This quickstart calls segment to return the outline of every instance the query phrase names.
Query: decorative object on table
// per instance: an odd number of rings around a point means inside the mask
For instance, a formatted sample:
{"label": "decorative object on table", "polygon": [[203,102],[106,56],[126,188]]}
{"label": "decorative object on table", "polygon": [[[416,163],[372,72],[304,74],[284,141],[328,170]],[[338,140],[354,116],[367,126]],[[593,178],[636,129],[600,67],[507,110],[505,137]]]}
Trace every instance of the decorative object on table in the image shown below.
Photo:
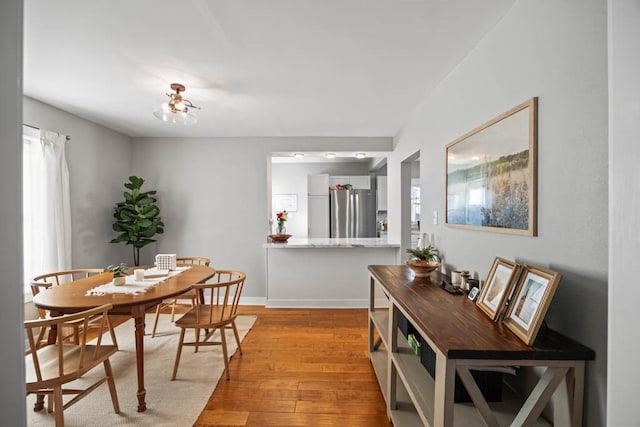
{"label": "decorative object on table", "polygon": [[467,281],[467,286],[469,290],[473,289],[474,287],[478,289],[479,292],[480,286],[480,280],[478,279],[472,278],[468,278]]}
{"label": "decorative object on table", "polygon": [[134,272],[134,280],[137,281],[144,281],[145,275],[145,270],[143,269],[135,269]]}
{"label": "decorative object on table", "polygon": [[506,302],[509,298],[520,271],[520,266],[514,262],[498,257],[496,257],[493,263],[486,280],[478,296],[476,303],[480,309],[488,315],[492,320],[497,321],[506,307]]}
{"label": "decorative object on table", "polygon": [[476,287],[472,287],[469,292],[468,297],[471,301],[475,301],[477,296],[479,292],[479,289]]}
{"label": "decorative object on table", "polygon": [[432,245],[426,245],[428,246],[407,249],[407,253],[411,255],[412,258],[405,262],[413,271],[416,277],[425,277],[441,266],[441,264],[438,249]]}
{"label": "decorative object on table", "polygon": [[127,275],[126,271],[129,267],[124,263],[108,265],[105,269],[106,272],[113,272],[113,284],[116,286],[121,286],[125,284]]}
{"label": "decorative object on table", "polygon": [[276,219],[277,223],[276,228],[276,234],[281,235],[287,234],[286,233],[285,223],[288,219],[288,212],[285,210],[276,213]]}
{"label": "decorative object on table", "polygon": [[539,267],[529,265],[525,265],[518,281],[503,322],[505,326],[514,332],[525,344],[530,345],[534,342],[545,315],[562,276],[560,273]]}
{"label": "decorative object on table", "polygon": [[453,287],[459,288],[461,285],[461,271],[452,271],[451,274],[451,283]]}
{"label": "decorative object on table", "polygon": [[469,291],[470,290],[468,281],[470,278],[470,274],[468,270],[462,270],[460,276],[460,284],[461,288],[465,291]]}
{"label": "decorative object on table", "polygon": [[460,286],[454,286],[454,285],[443,280],[440,284],[440,288],[441,288],[447,292],[453,294],[461,294],[465,293],[460,289]]}
{"label": "decorative object on table", "polygon": [[176,270],[177,266],[177,254],[157,254],[155,258],[156,268],[162,270]]}
{"label": "decorative object on table", "polygon": [[408,344],[411,349],[416,356],[420,356],[421,354],[421,347],[420,340],[416,338],[417,337],[413,334],[408,334],[407,337]]}
{"label": "decorative object on table", "polygon": [[288,240],[292,235],[288,234],[272,234],[274,235],[269,235],[269,239],[274,243],[286,243]]}
{"label": "decorative object on table", "polygon": [[532,98],[446,145],[446,225],[455,227],[514,234],[533,236],[537,235],[537,181],[537,98]]}
{"label": "decorative object on table", "polygon": [[140,249],[145,246],[156,241],[153,236],[164,233],[164,224],[161,219],[160,214],[160,209],[156,204],[155,191],[142,192],[141,188],[145,180],[135,176],[130,176],[129,181],[123,185],[129,190],[124,192],[125,201],[115,204],[113,216],[116,220],[112,227],[114,231],[120,233],[117,237],[111,240],[111,243],[116,243],[123,242],[127,245],[133,245],[134,266],[140,266]]}
{"label": "decorative object on table", "polygon": [[165,278],[169,276],[170,274],[170,270],[168,269],[160,269],[156,267],[152,267],[145,270],[144,271],[144,279],[152,279]]}

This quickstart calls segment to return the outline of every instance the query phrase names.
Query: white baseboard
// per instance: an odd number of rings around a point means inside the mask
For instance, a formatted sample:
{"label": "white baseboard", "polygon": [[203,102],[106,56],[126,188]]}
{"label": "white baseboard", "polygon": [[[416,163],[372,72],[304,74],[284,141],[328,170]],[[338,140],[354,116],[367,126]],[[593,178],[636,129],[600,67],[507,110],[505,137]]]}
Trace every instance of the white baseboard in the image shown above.
{"label": "white baseboard", "polygon": [[266,307],[269,308],[368,308],[370,302],[366,299],[336,300],[322,300],[312,299],[307,300],[271,299],[266,301]]}
{"label": "white baseboard", "polygon": [[240,298],[239,305],[252,305],[265,306],[266,302],[266,298],[264,297],[245,297],[241,296]]}

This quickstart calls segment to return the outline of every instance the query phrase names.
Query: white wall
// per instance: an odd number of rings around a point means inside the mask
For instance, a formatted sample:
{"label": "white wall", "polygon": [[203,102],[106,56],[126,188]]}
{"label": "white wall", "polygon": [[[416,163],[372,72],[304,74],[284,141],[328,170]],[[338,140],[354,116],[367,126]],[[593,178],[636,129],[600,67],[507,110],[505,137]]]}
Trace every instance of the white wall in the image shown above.
{"label": "white wall", "polygon": [[71,137],[66,146],[66,156],[69,168],[72,229],[72,268],[104,267],[112,263],[125,262],[133,266],[132,250],[130,246],[108,243],[118,234],[111,229],[113,221],[113,206],[123,199],[124,185],[130,175],[132,143],[130,138],[104,127],[33,99],[24,97],[24,123],[64,134]]}
{"label": "white wall", "polygon": [[[596,360],[587,364],[585,412],[585,426],[605,426],[607,339],[607,96],[606,3],[598,0],[570,0],[559,2],[548,0],[518,0],[507,14],[441,83],[416,112],[396,140],[396,148],[388,163],[390,235],[400,238],[400,194],[392,189],[400,189],[400,162],[420,149],[423,231],[433,233],[447,264],[477,272],[484,280],[495,256],[547,267],[562,272],[564,276],[546,317],[548,325],[590,347],[596,352]],[[460,136],[507,110],[534,96],[539,97],[538,199],[538,237],[525,237],[445,227],[445,145]],[[433,210],[438,210],[440,223],[434,226],[430,220]]]}
{"label": "white wall", "polygon": [[245,301],[251,298],[256,302],[265,302],[265,251],[261,245],[266,242],[271,214],[271,166],[270,153],[286,151],[309,151],[310,146],[319,151],[387,151],[391,145],[391,138],[208,138],[202,139],[140,138],[134,140],[132,172],[146,179],[145,186],[158,190],[158,201],[165,226],[165,233],[159,237],[157,246],[142,254],[148,261],[157,252],[210,257],[215,268],[243,270],[247,275],[243,296]]}
{"label": "white wall", "polygon": [[369,162],[340,162],[336,163],[273,163],[271,172],[272,186],[272,194],[297,194],[298,211],[289,213],[289,219],[286,224],[287,233],[297,237],[308,237],[307,178],[308,175],[325,174],[340,176],[363,175],[369,175]]}
{"label": "white wall", "polygon": [[640,173],[638,167],[640,156],[640,49],[640,2],[636,0],[609,0],[608,5],[609,17],[609,80],[610,84],[609,111],[609,177],[609,213],[610,217],[609,238],[609,301],[608,344],[607,425],[614,427],[640,425],[640,406],[637,398],[640,381],[640,370],[637,365],[640,343],[637,332],[637,317],[640,294],[635,267],[640,257]]}
{"label": "white wall", "polygon": [[2,397],[0,401],[0,425],[17,427],[26,425],[26,406],[24,388],[24,344],[22,339],[23,301],[22,279],[21,184],[21,162],[22,80],[22,0],[7,0],[0,2],[0,77],[0,146],[0,243],[0,287],[2,294],[0,301],[0,343],[0,378],[0,389]]}

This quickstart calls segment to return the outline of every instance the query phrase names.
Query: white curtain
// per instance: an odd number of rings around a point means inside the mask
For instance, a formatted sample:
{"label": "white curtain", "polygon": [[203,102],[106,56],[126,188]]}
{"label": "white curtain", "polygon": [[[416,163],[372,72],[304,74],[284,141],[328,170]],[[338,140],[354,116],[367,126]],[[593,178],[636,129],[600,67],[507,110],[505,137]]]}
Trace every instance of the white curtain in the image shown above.
{"label": "white curtain", "polygon": [[45,130],[35,131],[24,132],[23,149],[23,222],[24,244],[24,271],[25,285],[29,284],[34,276],[46,273],[71,269],[71,230],[69,184],[69,174],[65,154],[66,136]]}

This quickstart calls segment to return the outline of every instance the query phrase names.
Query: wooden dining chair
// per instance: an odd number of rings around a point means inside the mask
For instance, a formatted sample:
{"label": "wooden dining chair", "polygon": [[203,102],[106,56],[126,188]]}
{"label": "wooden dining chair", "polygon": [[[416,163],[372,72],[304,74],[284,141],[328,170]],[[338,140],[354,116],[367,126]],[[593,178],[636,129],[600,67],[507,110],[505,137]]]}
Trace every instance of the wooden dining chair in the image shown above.
{"label": "wooden dining chair", "polygon": [[[108,319],[108,312],[112,307],[111,303],[77,313],[43,319],[25,320],[24,325],[28,342],[28,349],[25,356],[26,368],[26,393],[39,395],[35,410],[41,410],[44,396],[48,397],[48,413],[54,412],[56,427],[64,426],[63,411],[80,400],[103,383],[107,381],[115,414],[120,412],[114,380],[109,358],[118,351],[117,345],[102,345],[102,334],[108,330],[114,343],[115,335]],[[86,334],[81,337],[79,343],[70,343],[65,339],[62,331],[64,326],[81,323],[86,329],[90,321],[98,321],[101,327],[95,343],[88,344]],[[68,384],[78,379],[102,363],[106,375],[84,389],[77,389],[78,383]],[[41,329],[54,328],[57,332],[55,344],[40,346],[36,337]],[[63,395],[76,395],[64,404]],[[75,388],[66,388],[72,384]]]}
{"label": "wooden dining chair", "polygon": [[[222,349],[227,380],[230,380],[228,348],[225,331],[229,328],[233,330],[239,353],[242,354],[242,350],[239,336],[235,322],[237,315],[237,309],[246,276],[243,272],[227,270],[217,270],[214,276],[209,283],[198,284],[194,285],[195,290],[205,296],[203,303],[199,298],[195,298],[195,307],[178,319],[174,324],[181,329],[178,348],[172,377],[175,381],[183,346],[194,346],[197,353],[200,346],[209,346],[220,345]],[[194,329],[194,341],[185,342],[185,334],[187,329]],[[217,330],[219,334],[219,341],[211,340]],[[201,330],[205,333],[202,341],[200,337]]]}
{"label": "wooden dining chair", "polygon": [[[40,292],[53,286],[58,286],[95,275],[103,273],[105,269],[99,268],[84,268],[80,269],[75,269],[57,272],[48,273],[37,276],[33,279],[30,285],[33,296],[37,295]],[[79,338],[81,331],[79,325],[75,326],[71,325],[75,344],[79,344]],[[38,314],[41,319],[45,319],[49,317],[48,311],[38,308]],[[43,341],[46,330],[43,328],[38,339],[39,343]]]}
{"label": "wooden dining chair", "polygon": [[[156,306],[154,325],[152,331],[152,338],[155,337],[159,318],[161,311],[166,308],[171,308],[171,322],[174,322],[175,316],[175,310],[177,306],[188,306],[192,308],[195,306],[196,292],[192,289],[182,294],[175,298],[165,300]],[[205,257],[177,257],[176,261],[178,265],[199,265],[210,266],[210,259]],[[188,301],[188,303],[184,303],[179,301]]]}

